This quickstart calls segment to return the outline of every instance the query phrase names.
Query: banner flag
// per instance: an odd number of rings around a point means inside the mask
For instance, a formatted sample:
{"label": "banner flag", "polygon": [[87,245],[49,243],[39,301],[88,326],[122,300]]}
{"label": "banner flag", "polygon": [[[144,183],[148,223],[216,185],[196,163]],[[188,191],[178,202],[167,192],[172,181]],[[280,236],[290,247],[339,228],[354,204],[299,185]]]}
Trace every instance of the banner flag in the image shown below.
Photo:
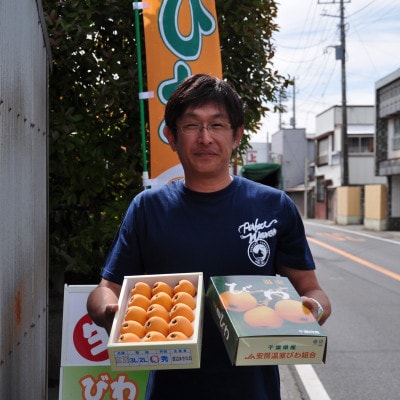
{"label": "banner flag", "polygon": [[183,176],[183,172],[176,153],[172,152],[163,133],[164,123],[163,118],[165,105],[171,94],[183,79],[195,73],[205,73],[222,78],[222,70],[218,29],[215,5],[215,0],[150,0],[143,8],[147,78],[147,89],[155,94],[148,99],[150,139],[150,157],[151,187],[158,186]]}

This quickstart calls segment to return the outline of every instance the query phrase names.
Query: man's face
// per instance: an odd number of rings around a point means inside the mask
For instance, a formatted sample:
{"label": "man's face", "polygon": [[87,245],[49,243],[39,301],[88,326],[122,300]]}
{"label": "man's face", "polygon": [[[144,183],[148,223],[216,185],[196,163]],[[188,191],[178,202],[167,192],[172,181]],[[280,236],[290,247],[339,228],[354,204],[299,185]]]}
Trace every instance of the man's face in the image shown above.
{"label": "man's face", "polygon": [[[218,106],[215,104],[211,103],[195,108],[188,108],[177,122],[177,136],[175,138],[169,128],[166,128],[165,133],[172,149],[177,152],[184,169],[186,177],[203,178],[209,178],[223,176],[227,174],[232,151],[237,147],[243,134],[243,128],[239,128],[236,137],[234,138],[228,115],[225,109]],[[214,132],[204,127],[215,126]]]}

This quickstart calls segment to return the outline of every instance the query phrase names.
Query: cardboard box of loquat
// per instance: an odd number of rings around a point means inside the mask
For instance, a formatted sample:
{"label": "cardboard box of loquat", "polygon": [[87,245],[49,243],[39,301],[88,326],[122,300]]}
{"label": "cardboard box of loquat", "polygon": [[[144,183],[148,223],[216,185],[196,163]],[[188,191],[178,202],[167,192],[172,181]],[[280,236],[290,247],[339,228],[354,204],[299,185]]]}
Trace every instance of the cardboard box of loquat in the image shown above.
{"label": "cardboard box of loquat", "polygon": [[239,366],[248,365],[308,364],[316,364],[325,362],[327,347],[327,336],[321,327],[309,311],[302,304],[300,297],[288,279],[284,277],[266,276],[218,276],[211,277],[206,296],[206,300],[216,324],[219,329],[232,364]]}
{"label": "cardboard box of loquat", "polygon": [[188,273],[186,274],[173,274],[128,276],[124,278],[118,303],[119,308],[114,318],[107,347],[112,371],[200,368],[204,296],[203,273]]}

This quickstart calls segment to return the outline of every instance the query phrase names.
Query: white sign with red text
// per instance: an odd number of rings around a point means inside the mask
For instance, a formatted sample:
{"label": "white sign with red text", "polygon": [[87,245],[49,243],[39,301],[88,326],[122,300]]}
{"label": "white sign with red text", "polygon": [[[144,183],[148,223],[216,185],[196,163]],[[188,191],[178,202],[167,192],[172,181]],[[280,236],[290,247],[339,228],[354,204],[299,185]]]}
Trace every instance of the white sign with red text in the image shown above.
{"label": "white sign with red text", "polygon": [[117,372],[111,371],[107,348],[108,337],[107,332],[92,321],[86,310],[86,304],[89,293],[94,289],[96,285],[66,285],[64,292],[63,327],[59,399],[64,400],[144,400],[148,375],[148,371]]}
{"label": "white sign with red text", "polygon": [[86,285],[82,286],[74,285],[66,286],[64,294],[62,356],[61,361],[61,366],[88,365],[110,365],[107,350],[108,335],[105,329],[98,326],[91,320],[86,310],[86,303],[88,295],[95,287],[94,285]]}

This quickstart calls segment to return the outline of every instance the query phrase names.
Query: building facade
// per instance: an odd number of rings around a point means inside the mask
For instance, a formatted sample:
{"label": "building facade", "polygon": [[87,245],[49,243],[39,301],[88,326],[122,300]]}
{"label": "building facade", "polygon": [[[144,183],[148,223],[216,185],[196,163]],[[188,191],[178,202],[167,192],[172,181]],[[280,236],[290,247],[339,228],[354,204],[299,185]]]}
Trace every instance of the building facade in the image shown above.
{"label": "building facade", "polygon": [[307,155],[307,145],[305,129],[282,129],[272,135],[271,140],[271,152],[270,157],[271,161],[281,164],[282,168],[282,189],[286,190],[297,186],[305,182],[306,164],[308,165],[309,161]]}
{"label": "building facade", "polygon": [[376,102],[376,131],[375,135],[376,145],[376,157],[375,162],[376,174],[382,177],[386,177],[388,186],[387,223],[386,229],[391,230],[400,230],[400,69],[399,69],[376,82],[375,86]]}
{"label": "building facade", "polygon": [[[336,188],[341,187],[343,174],[342,152],[343,148],[342,141],[342,107],[336,105],[317,115],[316,120],[316,133],[315,138],[316,148],[315,171],[316,186],[315,213],[315,218],[335,220],[336,216],[336,207],[335,200]],[[374,142],[375,110],[374,106],[356,105],[347,107],[347,137],[349,186],[372,184],[386,184],[386,177],[375,175]]]}

